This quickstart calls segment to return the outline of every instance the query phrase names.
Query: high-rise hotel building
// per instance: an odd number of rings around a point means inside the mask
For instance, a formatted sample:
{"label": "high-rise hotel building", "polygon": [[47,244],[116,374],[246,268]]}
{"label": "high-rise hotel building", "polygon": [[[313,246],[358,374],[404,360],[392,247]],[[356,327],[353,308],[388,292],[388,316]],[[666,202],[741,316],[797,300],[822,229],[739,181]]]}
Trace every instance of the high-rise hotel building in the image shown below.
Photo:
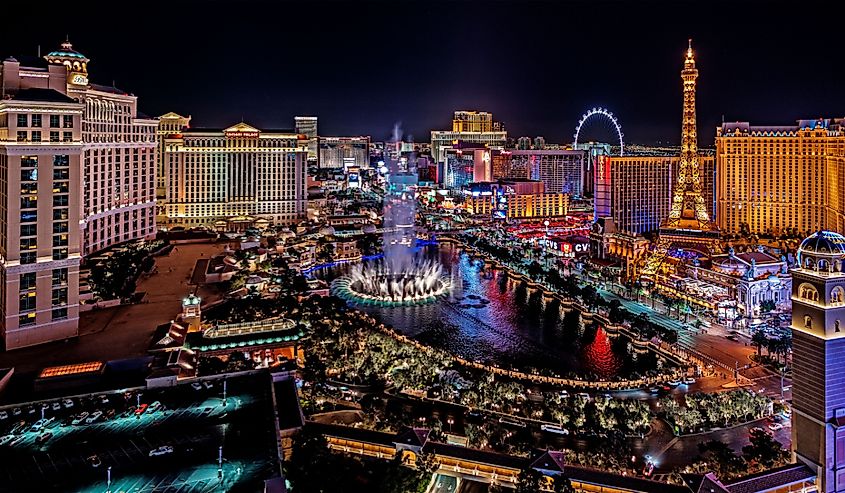
{"label": "high-rise hotel building", "polygon": [[[612,217],[617,232],[633,236],[658,230],[663,219],[668,216],[671,205],[672,190],[677,176],[680,160],[679,156],[632,156],[616,157],[600,156],[594,170],[595,195],[594,200],[595,218]],[[699,156],[702,168],[703,193],[708,214],[713,214],[715,206],[714,194],[715,166],[713,156]]]}
{"label": "high-rise hotel building", "polygon": [[794,126],[766,127],[751,126],[748,122],[726,123],[717,128],[716,143],[718,213],[716,217],[719,229],[727,234],[740,232],[781,234],[785,232],[806,234],[823,229],[845,231],[845,132],[842,127],[843,119],[821,119],[817,120],[801,120]]}
{"label": "high-rise hotel building", "polygon": [[290,131],[261,130],[244,123],[239,123],[225,129],[184,128],[164,135],[165,187],[164,221],[167,227],[184,227],[203,226],[219,230],[240,229],[259,220],[272,224],[290,225],[306,217],[307,191],[306,187],[308,136]]}
{"label": "high-rise hotel building", "polygon": [[6,58],[0,66],[0,204],[0,239],[2,332],[6,350],[76,336],[78,326],[78,272],[81,257],[121,242],[154,236],[156,121],[137,112],[137,97],[114,88],[90,83],[88,76],[88,59],[66,42],[43,58]]}
{"label": "high-rise hotel building", "polygon": [[81,160],[83,149],[82,128],[84,105],[65,94],[66,70],[62,65],[49,65],[42,59],[20,61],[8,57],[0,65],[0,234],[0,326],[3,348],[7,350],[76,336],[78,332],[78,283],[80,258]]}
{"label": "high-rise hotel building", "polygon": [[155,186],[156,166],[155,157],[157,121],[138,112],[137,97],[114,87],[91,83],[88,78],[87,66],[89,59],[75,50],[69,42],[64,42],[59,49],[48,54],[45,58],[49,64],[64,66],[67,72],[66,95],[84,104],[82,123],[82,174],[84,178],[82,190],[81,254],[85,256],[123,242],[155,237]]}
{"label": "high-rise hotel building", "polygon": [[472,111],[456,111],[453,118],[451,131],[447,130],[431,130],[431,142],[432,156],[436,163],[444,163],[446,159],[446,149],[460,142],[484,144],[491,148],[497,148],[504,149],[507,141],[507,134],[500,122],[495,122],[491,113]]}

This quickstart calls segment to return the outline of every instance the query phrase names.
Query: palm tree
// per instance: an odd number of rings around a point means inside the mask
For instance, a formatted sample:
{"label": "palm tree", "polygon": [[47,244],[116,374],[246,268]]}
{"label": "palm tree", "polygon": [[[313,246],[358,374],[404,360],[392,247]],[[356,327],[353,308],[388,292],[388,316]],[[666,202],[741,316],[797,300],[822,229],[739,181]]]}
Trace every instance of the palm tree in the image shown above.
{"label": "palm tree", "polygon": [[758,358],[761,356],[762,346],[768,346],[769,339],[763,331],[758,330],[753,334],[752,339],[752,343],[756,346],[757,350],[757,354]]}

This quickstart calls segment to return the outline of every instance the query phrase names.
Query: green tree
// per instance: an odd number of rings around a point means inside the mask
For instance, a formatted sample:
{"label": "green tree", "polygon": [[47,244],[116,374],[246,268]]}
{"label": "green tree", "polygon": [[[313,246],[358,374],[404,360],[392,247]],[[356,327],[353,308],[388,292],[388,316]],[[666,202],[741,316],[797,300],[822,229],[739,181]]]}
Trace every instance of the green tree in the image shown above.
{"label": "green tree", "polygon": [[752,431],[750,435],[750,444],[743,447],[742,451],[747,461],[752,464],[755,464],[764,469],[768,469],[785,464],[788,459],[788,452],[784,450],[781,443],[773,438],[770,434],[763,430],[759,429]]}
{"label": "green tree", "polygon": [[768,313],[775,310],[776,309],[776,305],[774,301],[772,300],[764,300],[760,302],[760,310],[762,314]]}
{"label": "green tree", "polygon": [[530,468],[528,468],[521,470],[516,483],[515,493],[538,493],[541,491],[542,479],[542,474],[537,470]]}
{"label": "green tree", "polygon": [[554,477],[553,486],[553,493],[577,493],[571,482],[567,477],[562,474]]}
{"label": "green tree", "polygon": [[769,338],[767,336],[762,330],[757,330],[752,336],[751,340],[753,345],[756,346],[757,352],[757,356],[760,357],[761,353],[762,347],[768,347]]}

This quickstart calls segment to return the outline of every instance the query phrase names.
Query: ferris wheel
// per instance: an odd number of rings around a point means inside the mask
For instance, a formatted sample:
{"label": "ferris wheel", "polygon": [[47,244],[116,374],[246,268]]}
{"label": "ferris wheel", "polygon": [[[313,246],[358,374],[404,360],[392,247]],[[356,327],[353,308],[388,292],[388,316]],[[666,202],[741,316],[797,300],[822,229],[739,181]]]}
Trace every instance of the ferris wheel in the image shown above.
{"label": "ferris wheel", "polygon": [[583,114],[577,125],[574,137],[573,148],[577,147],[579,136],[583,127],[588,120],[597,118],[602,120],[609,124],[609,127],[616,132],[618,139],[618,143],[620,150],[620,155],[624,155],[623,133],[620,125],[617,119],[612,112],[600,107],[594,107]]}

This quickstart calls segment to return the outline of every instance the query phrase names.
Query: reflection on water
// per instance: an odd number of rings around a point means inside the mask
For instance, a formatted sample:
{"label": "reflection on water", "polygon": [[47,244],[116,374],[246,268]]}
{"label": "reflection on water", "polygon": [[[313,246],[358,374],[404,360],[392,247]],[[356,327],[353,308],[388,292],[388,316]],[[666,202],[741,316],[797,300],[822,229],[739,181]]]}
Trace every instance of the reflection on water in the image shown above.
{"label": "reflection on water", "polygon": [[[399,331],[422,342],[446,349],[464,358],[506,366],[548,368],[561,375],[576,374],[582,377],[594,376],[603,379],[640,373],[656,367],[656,357],[653,353],[635,354],[630,351],[628,340],[623,337],[612,339],[599,327],[583,325],[575,312],[566,313],[557,300],[546,299],[541,291],[531,288],[525,283],[508,277],[505,272],[485,268],[481,261],[474,261],[453,244],[445,243],[428,247],[419,254],[440,261],[452,283],[452,292],[447,298],[434,304],[398,307],[363,306],[359,307]],[[314,274],[330,280],[344,272],[350,266],[342,265]]]}

